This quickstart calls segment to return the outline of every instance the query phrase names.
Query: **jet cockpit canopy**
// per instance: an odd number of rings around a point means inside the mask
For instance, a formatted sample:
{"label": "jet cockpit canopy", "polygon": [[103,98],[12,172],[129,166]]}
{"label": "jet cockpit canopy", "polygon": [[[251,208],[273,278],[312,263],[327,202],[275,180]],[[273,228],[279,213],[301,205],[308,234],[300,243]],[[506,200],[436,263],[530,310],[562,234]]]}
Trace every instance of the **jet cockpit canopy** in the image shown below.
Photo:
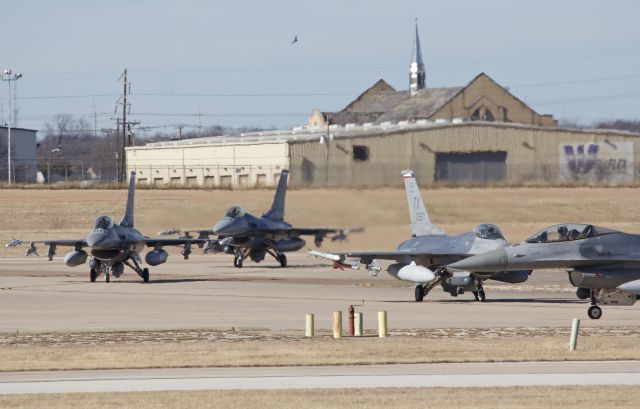
{"label": "jet cockpit canopy", "polygon": [[98,229],[102,229],[104,230],[112,228],[114,224],[111,218],[107,216],[101,216],[96,219],[94,226],[94,230]]}
{"label": "jet cockpit canopy", "polygon": [[560,224],[551,226],[544,229],[535,234],[525,241],[528,243],[548,243],[566,241],[580,240],[607,234],[617,233],[617,231],[611,229],[585,224],[566,223],[568,224]]}
{"label": "jet cockpit canopy", "polygon": [[237,218],[244,216],[246,213],[244,209],[243,209],[239,206],[232,206],[227,209],[225,213],[224,218],[236,219]]}
{"label": "jet cockpit canopy", "polygon": [[499,227],[493,224],[482,224],[475,227],[474,230],[475,236],[482,239],[491,240],[497,240],[501,239],[505,241],[504,236]]}

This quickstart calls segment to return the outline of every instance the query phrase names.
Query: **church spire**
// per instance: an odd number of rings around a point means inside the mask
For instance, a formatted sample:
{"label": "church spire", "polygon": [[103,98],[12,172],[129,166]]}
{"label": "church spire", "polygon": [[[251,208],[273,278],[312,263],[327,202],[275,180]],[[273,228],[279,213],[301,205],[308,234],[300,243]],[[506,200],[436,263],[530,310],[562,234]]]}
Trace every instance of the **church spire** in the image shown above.
{"label": "church spire", "polygon": [[412,57],[410,67],[410,91],[411,95],[417,95],[418,90],[426,88],[426,74],[423,61],[417,23],[417,17],[415,23],[415,35],[413,44]]}

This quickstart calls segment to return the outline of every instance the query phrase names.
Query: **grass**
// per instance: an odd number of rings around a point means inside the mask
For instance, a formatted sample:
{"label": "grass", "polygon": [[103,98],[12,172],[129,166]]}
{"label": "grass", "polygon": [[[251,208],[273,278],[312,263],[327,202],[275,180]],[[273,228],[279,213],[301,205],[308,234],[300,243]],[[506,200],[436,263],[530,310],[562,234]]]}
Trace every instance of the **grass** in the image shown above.
{"label": "grass", "polygon": [[549,334],[536,336],[534,331],[513,336],[496,331],[487,331],[484,336],[476,337],[471,334],[467,336],[434,337],[418,335],[397,335],[382,339],[372,336],[357,338],[344,338],[335,340],[327,336],[308,339],[295,336],[279,337],[259,337],[247,340],[240,335],[235,339],[229,338],[206,342],[150,342],[146,341],[118,343],[118,337],[93,339],[92,345],[68,344],[54,346],[6,345],[0,348],[0,371],[100,369],[148,368],[171,367],[227,367],[325,365],[464,362],[592,360],[640,360],[640,346],[634,336],[622,334],[612,336],[605,333],[594,336],[583,336],[579,339],[578,351],[568,352],[568,334]]}
{"label": "grass", "polygon": [[302,407],[306,409],[320,409],[365,407],[369,409],[406,408],[504,409],[555,408],[572,409],[637,408],[640,400],[640,389],[635,386],[568,386],[560,387],[453,388],[385,388],[379,389],[281,390],[177,391],[120,393],[92,393],[37,395],[0,395],[0,408],[45,408],[49,409],[76,408],[90,409],[99,408],[130,408],[145,409],[168,408],[218,408],[235,409],[258,408],[297,409]]}
{"label": "grass", "polygon": [[[491,222],[499,224],[509,240],[520,241],[546,225],[570,221],[592,223],[631,232],[640,232],[640,189],[626,188],[456,188],[422,191],[432,220],[451,234],[461,233],[480,223]],[[287,220],[294,225],[340,227],[366,226],[366,233],[351,235],[349,243],[326,243],[329,250],[392,249],[399,242],[407,238],[408,224],[406,197],[403,189],[382,188],[366,190],[344,189],[319,189],[293,190],[287,194]],[[6,243],[14,237],[22,239],[84,237],[98,215],[107,214],[118,220],[124,211],[125,192],[121,190],[51,190],[5,189],[0,191],[0,206],[3,210],[3,216],[0,220],[0,243]],[[193,228],[213,226],[229,205],[240,204],[250,213],[261,214],[270,206],[273,196],[272,189],[235,191],[221,190],[141,190],[136,197],[136,224],[143,233],[150,235],[171,227]],[[0,255],[18,256],[24,253],[23,249],[4,250]]]}

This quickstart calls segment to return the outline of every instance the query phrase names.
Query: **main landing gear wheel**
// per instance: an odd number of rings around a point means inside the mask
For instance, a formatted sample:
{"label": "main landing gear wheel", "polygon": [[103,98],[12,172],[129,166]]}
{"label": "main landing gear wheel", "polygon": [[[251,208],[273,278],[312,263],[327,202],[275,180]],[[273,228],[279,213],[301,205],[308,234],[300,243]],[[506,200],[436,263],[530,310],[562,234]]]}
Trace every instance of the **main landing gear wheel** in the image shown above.
{"label": "main landing gear wheel", "polygon": [[602,310],[599,306],[595,305],[593,306],[591,306],[588,310],[588,314],[589,318],[593,319],[597,319],[601,318],[602,314]]}
{"label": "main landing gear wheel", "polygon": [[280,262],[280,266],[283,268],[287,267],[287,259],[285,255],[286,254],[282,254],[278,255],[278,261]]}
{"label": "main landing gear wheel", "polygon": [[234,258],[234,267],[238,268],[242,268],[243,266],[243,262],[241,258],[237,256],[235,257]]}
{"label": "main landing gear wheel", "polygon": [[425,291],[423,286],[419,285],[415,287],[415,301],[418,302],[422,302],[424,298],[425,294]]}
{"label": "main landing gear wheel", "polygon": [[110,281],[110,274],[108,273],[106,274],[105,275],[105,279],[106,283],[109,283]]}
{"label": "main landing gear wheel", "polygon": [[486,300],[486,295],[483,289],[479,289],[477,292],[473,292],[474,296],[476,301],[483,302],[487,301]]}
{"label": "main landing gear wheel", "polygon": [[149,270],[148,268],[144,268],[142,271],[142,274],[143,282],[148,283],[149,281]]}
{"label": "main landing gear wheel", "polygon": [[97,278],[98,274],[96,270],[94,269],[90,269],[90,282],[95,282]]}

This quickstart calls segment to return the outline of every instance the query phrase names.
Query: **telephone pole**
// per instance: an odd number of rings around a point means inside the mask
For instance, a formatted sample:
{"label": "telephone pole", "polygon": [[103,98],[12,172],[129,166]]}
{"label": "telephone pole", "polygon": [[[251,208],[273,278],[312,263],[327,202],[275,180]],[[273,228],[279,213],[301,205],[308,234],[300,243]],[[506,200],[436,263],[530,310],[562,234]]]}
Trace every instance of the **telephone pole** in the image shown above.
{"label": "telephone pole", "polygon": [[[117,118],[117,129],[119,130],[121,124],[122,126],[121,141],[115,145],[120,148],[119,150],[119,157],[120,163],[118,180],[122,182],[126,182],[126,161],[125,148],[132,145],[131,126],[137,125],[141,122],[136,121],[130,122],[132,121],[127,122],[127,114],[130,114],[131,105],[127,99],[131,92],[131,84],[128,80],[126,67],[119,79],[123,84],[123,94],[119,99],[116,106],[116,112],[117,114],[118,105],[122,105],[122,119]],[[116,132],[116,138],[120,138],[120,133]]]}

